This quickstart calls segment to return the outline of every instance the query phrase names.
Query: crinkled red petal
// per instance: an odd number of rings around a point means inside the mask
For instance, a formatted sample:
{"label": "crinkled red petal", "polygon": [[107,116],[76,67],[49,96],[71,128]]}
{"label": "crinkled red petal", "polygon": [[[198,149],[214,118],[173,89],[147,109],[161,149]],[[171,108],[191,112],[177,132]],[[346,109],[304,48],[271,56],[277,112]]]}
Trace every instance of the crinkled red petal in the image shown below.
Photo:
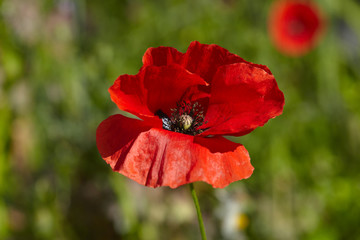
{"label": "crinkled red petal", "polygon": [[154,65],[155,66],[163,66],[180,63],[183,53],[179,52],[177,49],[170,47],[164,47],[160,46],[162,47],[153,48],[149,48],[145,53],[142,60],[143,62],[143,67],[148,66]]}
{"label": "crinkled red petal", "polygon": [[196,41],[192,41],[187,51],[182,59],[182,65],[188,70],[193,73],[200,75],[206,82],[211,83],[213,77],[216,72],[218,67],[229,64],[241,62],[248,62],[236,55],[231,53],[227,50],[217,45],[213,44],[210,45],[206,44],[202,44]]}
{"label": "crinkled red petal", "polygon": [[117,154],[122,154],[126,156],[128,150],[130,149],[133,142],[139,135],[142,132],[147,131],[151,128],[145,122],[140,120],[129,118],[119,114],[111,116],[102,122],[98,127],[96,133],[96,141],[97,147],[101,156],[105,159],[105,157],[113,169],[116,164],[116,159],[110,160]]}
{"label": "crinkled red petal", "polygon": [[223,66],[219,68],[213,80],[209,105],[205,118],[206,123],[201,128],[208,129],[201,134],[204,135],[227,135],[240,136],[249,133],[257,127],[265,124],[270,119],[281,114],[284,106],[284,95],[279,89],[275,80],[274,76],[256,65],[245,63],[236,63],[229,65]]}
{"label": "crinkled red petal", "polygon": [[[241,62],[247,62],[242,58],[215,44],[207,45],[209,44],[202,44],[194,40],[189,46],[186,53],[184,54],[171,47],[165,47],[149,48],[145,53],[143,57],[143,67],[154,65],[155,66],[164,66],[174,64],[174,63],[182,65],[185,69],[202,77],[206,82],[211,83],[213,76],[216,72],[218,67],[224,65]],[[254,64],[257,66],[270,73],[270,70],[266,66]]]}
{"label": "crinkled red petal", "polygon": [[160,67],[156,66],[149,66],[142,68],[137,75],[122,75],[115,81],[114,85],[110,87],[109,91],[112,99],[120,109],[131,113],[141,118],[146,118],[153,117],[158,110],[162,110],[166,114],[172,114],[170,109],[176,107],[176,103],[180,100],[188,88],[198,85],[208,85],[205,81],[197,75],[187,71],[179,65],[174,64]]}
{"label": "crinkled red petal", "polygon": [[115,115],[102,122],[98,128],[97,133],[97,145],[100,153],[104,160],[116,171],[130,178],[143,185],[151,187],[167,186],[175,188],[181,185],[197,181],[203,181],[208,183],[217,188],[222,188],[235,181],[250,177],[253,171],[248,152],[246,150],[243,145],[234,143],[222,137],[208,138],[197,137],[154,128],[148,129],[141,121],[127,118],[120,115]]}

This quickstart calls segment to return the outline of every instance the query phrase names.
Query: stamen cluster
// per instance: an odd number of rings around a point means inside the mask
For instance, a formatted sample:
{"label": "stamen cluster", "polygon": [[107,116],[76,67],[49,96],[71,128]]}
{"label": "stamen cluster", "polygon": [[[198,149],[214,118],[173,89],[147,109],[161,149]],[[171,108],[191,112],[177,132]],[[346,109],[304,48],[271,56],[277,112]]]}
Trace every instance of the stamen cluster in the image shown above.
{"label": "stamen cluster", "polygon": [[184,101],[179,103],[178,102],[176,108],[171,109],[171,116],[170,118],[164,113],[160,110],[157,111],[156,114],[158,116],[162,119],[163,123],[163,128],[167,130],[181,133],[191,135],[195,135],[199,134],[205,130],[201,129],[197,129],[204,123],[204,114],[203,109],[198,102],[193,103]]}
{"label": "stamen cluster", "polygon": [[204,114],[203,109],[198,102],[193,103],[182,101],[184,102],[177,103],[177,108],[171,109],[172,112],[170,120],[171,122],[171,129],[172,131],[186,134],[191,135],[195,135],[199,134],[205,130],[198,129],[204,122]]}

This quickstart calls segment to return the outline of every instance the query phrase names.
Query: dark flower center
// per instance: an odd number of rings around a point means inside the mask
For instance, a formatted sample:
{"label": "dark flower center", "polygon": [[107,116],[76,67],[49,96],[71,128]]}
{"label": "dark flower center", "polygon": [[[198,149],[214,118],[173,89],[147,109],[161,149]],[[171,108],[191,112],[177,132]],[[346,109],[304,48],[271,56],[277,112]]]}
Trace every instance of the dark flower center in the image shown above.
{"label": "dark flower center", "polygon": [[171,109],[171,117],[168,117],[165,113],[160,110],[157,111],[156,114],[158,116],[162,119],[163,124],[163,128],[167,130],[181,133],[191,135],[195,135],[199,134],[205,130],[198,129],[204,122],[204,116],[203,109],[198,102],[192,103],[184,101],[177,104],[177,108]]}

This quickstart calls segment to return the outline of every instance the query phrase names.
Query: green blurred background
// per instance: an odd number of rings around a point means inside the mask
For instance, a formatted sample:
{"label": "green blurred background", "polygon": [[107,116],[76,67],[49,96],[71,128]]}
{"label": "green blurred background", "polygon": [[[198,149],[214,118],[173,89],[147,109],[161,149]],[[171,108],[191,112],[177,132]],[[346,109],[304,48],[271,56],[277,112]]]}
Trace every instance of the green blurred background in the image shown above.
{"label": "green blurred background", "polygon": [[116,173],[101,159],[95,144],[95,132],[99,123],[112,114],[120,112],[111,101],[107,90],[118,76],[125,73],[136,74],[141,65],[142,55],[148,47],[171,46],[183,52],[194,39],[204,43],[215,43],[252,62],[264,64],[270,68],[285,96],[286,103],[283,114],[247,136],[232,139],[245,145],[250,153],[255,170],[251,178],[234,183],[223,189],[213,189],[205,183],[196,183],[209,239],[317,239],[321,240],[344,239],[360,239],[360,43],[360,1],[320,0],[316,2],[327,17],[327,29],[317,48],[302,58],[290,58],[278,53],[269,40],[266,23],[271,1],[233,0],[168,0],[164,1],[126,0],[91,1],[87,0],[0,0],[0,239],[12,240],[25,239],[86,240],[99,239],[176,239],[200,239],[194,206],[187,185],[174,190],[165,187],[156,189],[146,188]]}

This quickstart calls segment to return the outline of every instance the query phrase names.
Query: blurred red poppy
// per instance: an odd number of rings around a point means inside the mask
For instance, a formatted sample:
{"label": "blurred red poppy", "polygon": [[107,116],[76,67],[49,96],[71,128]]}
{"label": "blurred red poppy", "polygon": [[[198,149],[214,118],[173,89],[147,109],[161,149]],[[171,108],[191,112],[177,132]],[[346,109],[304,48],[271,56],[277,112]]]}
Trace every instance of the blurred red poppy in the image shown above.
{"label": "blurred red poppy", "polygon": [[270,10],[268,25],[268,29],[273,42],[277,49],[284,54],[291,56],[300,56],[305,54],[315,46],[324,28],[324,20],[320,11],[316,5],[310,1],[292,0],[281,0],[274,3]]}
{"label": "blurred red poppy", "polygon": [[284,97],[270,71],[266,66],[251,63],[214,44],[209,45],[192,42],[186,53],[182,53],[171,47],[148,48],[143,58],[143,65],[137,75],[120,75],[109,90],[112,99],[120,109],[136,115],[140,120],[114,114],[99,125],[96,135],[98,149],[103,159],[116,171],[146,186],[154,187],[167,186],[173,188],[196,181],[204,181],[215,187],[225,187],[231,182],[250,177],[253,171],[248,152],[243,145],[232,142],[220,135],[240,136],[249,133],[257,127],[263,125],[270,119],[282,113]]}

